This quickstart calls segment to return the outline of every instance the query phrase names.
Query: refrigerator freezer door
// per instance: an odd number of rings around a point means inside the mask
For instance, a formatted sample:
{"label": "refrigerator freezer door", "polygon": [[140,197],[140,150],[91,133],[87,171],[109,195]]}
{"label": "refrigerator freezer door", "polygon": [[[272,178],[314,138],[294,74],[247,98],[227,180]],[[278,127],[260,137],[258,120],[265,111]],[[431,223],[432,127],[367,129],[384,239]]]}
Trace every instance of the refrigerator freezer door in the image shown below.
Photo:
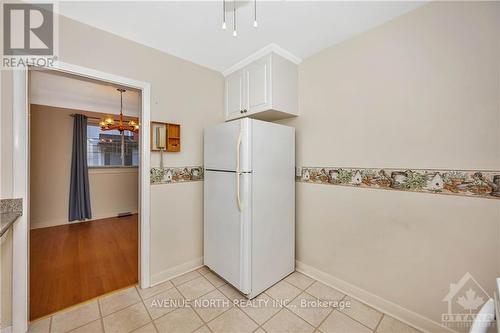
{"label": "refrigerator freezer door", "polygon": [[[210,170],[215,170],[236,171],[238,158],[239,162],[240,171],[247,172],[251,172],[251,149],[250,145],[251,129],[251,120],[246,118],[216,125],[206,128],[204,132],[204,168]],[[239,156],[236,155],[239,151]]]}
{"label": "refrigerator freezer door", "polygon": [[[239,174],[233,172],[205,171],[204,188],[204,261],[207,266],[245,294],[250,293],[250,242],[251,232],[250,228],[251,204],[251,174],[247,173]],[[236,177],[240,177],[240,191],[241,207],[237,206]]]}

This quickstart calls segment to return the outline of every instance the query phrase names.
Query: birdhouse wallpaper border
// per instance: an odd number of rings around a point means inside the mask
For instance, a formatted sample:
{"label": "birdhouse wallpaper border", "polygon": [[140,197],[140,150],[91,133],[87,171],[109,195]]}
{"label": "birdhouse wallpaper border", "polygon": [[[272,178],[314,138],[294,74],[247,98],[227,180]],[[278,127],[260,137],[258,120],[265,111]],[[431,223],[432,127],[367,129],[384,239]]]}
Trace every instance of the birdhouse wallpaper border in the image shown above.
{"label": "birdhouse wallpaper border", "polygon": [[[495,199],[500,199],[500,171],[458,170],[414,169],[370,168],[307,167],[306,167],[296,167],[296,182],[322,184],[381,189],[465,196]],[[186,166],[182,167],[155,167],[150,169],[150,178],[151,184],[165,184],[198,181],[204,181],[204,170],[202,166]]]}
{"label": "birdhouse wallpaper border", "polygon": [[296,182],[336,185],[406,191],[456,195],[496,199],[500,199],[500,171],[480,171],[416,169],[350,168],[322,167],[302,167],[296,169]]}
{"label": "birdhouse wallpaper border", "polygon": [[160,167],[151,168],[150,173],[150,180],[151,184],[164,184],[186,182],[199,181],[203,181],[204,172],[203,167],[199,166],[188,166],[186,167],[170,167],[158,168]]}

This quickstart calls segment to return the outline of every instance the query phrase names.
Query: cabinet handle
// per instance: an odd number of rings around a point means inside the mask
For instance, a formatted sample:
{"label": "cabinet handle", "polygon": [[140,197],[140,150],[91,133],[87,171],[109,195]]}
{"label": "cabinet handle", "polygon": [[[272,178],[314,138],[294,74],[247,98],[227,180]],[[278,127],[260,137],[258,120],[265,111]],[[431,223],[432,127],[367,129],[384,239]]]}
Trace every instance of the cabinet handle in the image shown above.
{"label": "cabinet handle", "polygon": [[241,110],[240,109],[240,113],[243,113],[245,111]]}
{"label": "cabinet handle", "polygon": [[247,111],[247,109],[244,109],[243,112],[246,113]]}

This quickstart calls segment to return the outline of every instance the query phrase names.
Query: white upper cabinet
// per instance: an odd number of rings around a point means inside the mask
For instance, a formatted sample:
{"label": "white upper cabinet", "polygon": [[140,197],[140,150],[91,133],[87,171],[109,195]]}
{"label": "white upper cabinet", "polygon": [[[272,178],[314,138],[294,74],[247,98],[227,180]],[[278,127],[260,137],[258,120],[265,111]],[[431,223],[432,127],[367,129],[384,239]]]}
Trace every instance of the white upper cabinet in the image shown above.
{"label": "white upper cabinet", "polygon": [[226,118],[235,118],[239,116],[244,108],[245,103],[244,98],[244,74],[241,70],[226,77],[225,88],[225,96],[226,114]]}
{"label": "white upper cabinet", "polygon": [[298,82],[297,65],[291,61],[273,52],[271,52],[233,71],[225,77],[225,104],[226,120],[230,120],[247,116],[258,119],[271,121],[286,118],[293,117],[298,115],[298,101],[297,86]]}
{"label": "white upper cabinet", "polygon": [[252,63],[244,70],[244,74],[247,84],[246,93],[247,91],[247,100],[246,109],[249,114],[253,114],[257,112],[264,111],[271,108],[270,99],[271,92],[270,89],[271,78],[270,76],[271,72],[270,68],[271,64],[271,57],[269,56]]}

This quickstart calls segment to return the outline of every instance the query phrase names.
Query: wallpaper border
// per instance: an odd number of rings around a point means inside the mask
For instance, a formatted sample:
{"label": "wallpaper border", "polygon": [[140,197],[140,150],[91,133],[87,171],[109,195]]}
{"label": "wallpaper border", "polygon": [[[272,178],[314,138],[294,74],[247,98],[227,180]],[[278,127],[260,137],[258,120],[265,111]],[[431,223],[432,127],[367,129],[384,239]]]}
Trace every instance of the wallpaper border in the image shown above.
{"label": "wallpaper border", "polygon": [[151,168],[150,173],[150,182],[152,185],[177,183],[199,181],[203,181],[204,177],[204,171],[203,167],[199,166],[183,166],[181,167],[163,167],[165,168],[155,167]]}
{"label": "wallpaper border", "polygon": [[[296,182],[318,184],[368,188],[436,194],[440,194],[493,199],[500,199],[500,171],[468,170],[420,169],[374,168],[350,168],[328,167],[296,167]],[[152,185],[200,181],[204,181],[204,168],[200,166],[183,166],[179,167],[150,168],[150,181]]]}
{"label": "wallpaper border", "polygon": [[349,168],[327,167],[296,167],[296,182],[332,185],[392,190],[438,194],[442,194],[493,199],[500,199],[500,171],[464,170],[415,169],[375,168]]}

